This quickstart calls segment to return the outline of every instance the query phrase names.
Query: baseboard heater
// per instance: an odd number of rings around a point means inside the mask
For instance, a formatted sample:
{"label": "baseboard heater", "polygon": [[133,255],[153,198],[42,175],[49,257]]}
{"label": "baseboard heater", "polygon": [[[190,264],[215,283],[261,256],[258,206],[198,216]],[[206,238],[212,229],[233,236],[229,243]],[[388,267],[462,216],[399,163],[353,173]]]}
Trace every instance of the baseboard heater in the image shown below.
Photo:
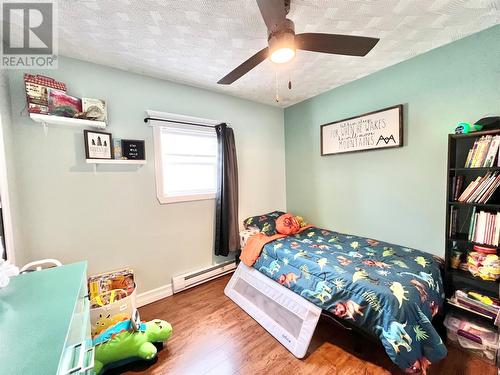
{"label": "baseboard heater", "polygon": [[236,267],[235,261],[230,261],[218,264],[201,269],[181,275],[172,278],[172,289],[174,294],[187,289],[230,273],[234,271]]}

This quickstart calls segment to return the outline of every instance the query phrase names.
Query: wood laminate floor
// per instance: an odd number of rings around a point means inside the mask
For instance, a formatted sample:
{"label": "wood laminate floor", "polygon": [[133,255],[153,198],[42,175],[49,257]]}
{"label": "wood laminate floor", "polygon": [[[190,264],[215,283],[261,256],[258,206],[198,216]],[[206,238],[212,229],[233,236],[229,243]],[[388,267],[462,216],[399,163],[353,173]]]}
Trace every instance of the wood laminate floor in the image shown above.
{"label": "wood laminate floor", "polygon": [[[229,279],[229,275],[220,278],[146,306],[140,309],[142,319],[149,320],[156,318],[167,320],[172,324],[174,333],[164,348],[160,350],[154,363],[140,362],[107,372],[107,374],[152,374],[211,375],[282,374],[286,375],[305,374],[319,375],[324,374],[348,375],[353,374],[401,374],[397,367],[390,361],[382,348],[338,327],[327,318],[322,317],[315,333],[307,357],[301,360],[297,359],[266,331],[234,303],[224,295],[223,290]],[[433,375],[442,374],[496,375],[497,371],[494,367],[474,356],[467,354],[456,348],[448,346],[449,356],[439,363],[432,365],[427,373]]]}

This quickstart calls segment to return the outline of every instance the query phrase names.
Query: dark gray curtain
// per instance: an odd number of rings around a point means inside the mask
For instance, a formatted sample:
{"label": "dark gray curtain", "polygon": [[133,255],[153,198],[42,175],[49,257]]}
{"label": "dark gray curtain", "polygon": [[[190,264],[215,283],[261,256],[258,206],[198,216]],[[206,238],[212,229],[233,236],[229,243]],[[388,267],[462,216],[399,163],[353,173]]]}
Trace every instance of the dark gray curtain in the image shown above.
{"label": "dark gray curtain", "polygon": [[229,256],[229,252],[239,252],[238,202],[238,173],[236,151],[233,130],[225,124],[221,124],[215,127],[217,135],[218,145],[218,168],[217,177],[216,210],[215,241],[214,247],[215,255]]}

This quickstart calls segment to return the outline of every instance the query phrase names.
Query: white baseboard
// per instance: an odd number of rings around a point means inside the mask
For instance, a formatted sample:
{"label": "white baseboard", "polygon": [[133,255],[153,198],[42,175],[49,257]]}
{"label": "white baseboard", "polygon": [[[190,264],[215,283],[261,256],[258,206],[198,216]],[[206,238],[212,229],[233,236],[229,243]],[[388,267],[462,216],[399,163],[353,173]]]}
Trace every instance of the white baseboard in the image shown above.
{"label": "white baseboard", "polygon": [[172,284],[168,284],[142,293],[137,294],[136,301],[137,307],[141,307],[148,304],[152,303],[164,298],[171,296],[173,293],[172,288]]}

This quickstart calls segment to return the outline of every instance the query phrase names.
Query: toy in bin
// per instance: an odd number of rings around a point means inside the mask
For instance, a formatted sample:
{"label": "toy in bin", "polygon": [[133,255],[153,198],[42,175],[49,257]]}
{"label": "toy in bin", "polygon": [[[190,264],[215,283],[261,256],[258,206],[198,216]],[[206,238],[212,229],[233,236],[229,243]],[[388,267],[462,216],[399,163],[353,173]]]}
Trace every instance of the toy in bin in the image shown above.
{"label": "toy in bin", "polygon": [[98,295],[93,299],[91,301],[91,306],[99,306],[91,308],[91,333],[92,337],[96,336],[109,327],[121,321],[129,319],[135,305],[130,301],[127,300],[127,294],[125,290],[121,289],[114,289],[112,290]]}
{"label": "toy in bin", "polygon": [[[133,270],[130,268],[124,268],[124,269],[108,272],[89,277],[88,282],[88,287],[90,295],[90,300],[97,303],[98,299],[96,299],[98,296],[103,294],[112,290],[124,290],[129,297],[135,290],[135,286]],[[98,304],[94,304],[90,307],[98,307]]]}
{"label": "toy in bin", "polygon": [[136,307],[135,298],[136,291],[132,269],[126,267],[126,269],[109,272],[94,276],[89,277],[89,286],[91,306],[90,312],[91,328],[92,337],[98,335],[103,331],[112,326],[124,320],[129,319],[133,311]]}
{"label": "toy in bin", "polygon": [[474,248],[475,251],[470,252],[467,258],[467,262],[468,270],[475,276],[477,276],[485,280],[496,281],[500,276],[500,260],[496,253],[496,249],[492,249],[487,247],[475,245]]}
{"label": "toy in bin", "polygon": [[496,298],[484,295],[474,290],[464,289],[458,289],[460,290],[455,290],[455,292],[451,299],[454,304],[461,306],[468,310],[471,310],[485,316],[495,319],[499,315],[500,309],[500,301]]}
{"label": "toy in bin", "polygon": [[131,319],[125,320],[110,327],[92,340],[95,347],[95,358],[94,369],[96,374],[100,374],[105,369],[116,367],[138,360],[151,360],[155,358],[157,353],[157,347],[152,343],[162,343],[168,340],[172,334],[172,326],[166,321],[157,319],[147,322],[141,322],[138,311],[134,310]]}

